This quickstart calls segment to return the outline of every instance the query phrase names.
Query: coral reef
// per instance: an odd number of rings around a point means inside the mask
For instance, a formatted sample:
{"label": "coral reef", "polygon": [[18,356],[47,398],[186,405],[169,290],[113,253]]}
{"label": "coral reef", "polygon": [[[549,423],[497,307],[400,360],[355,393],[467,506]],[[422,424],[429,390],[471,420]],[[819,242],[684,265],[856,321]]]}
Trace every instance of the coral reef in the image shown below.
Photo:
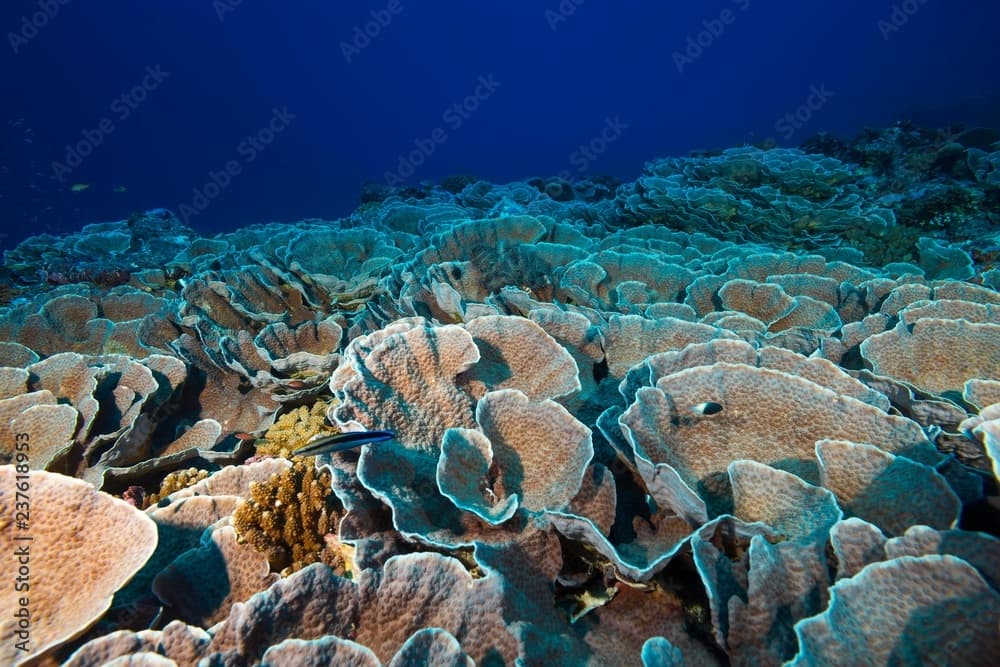
{"label": "coral reef", "polygon": [[[266,664],[344,661],[353,664],[810,664],[976,660],[998,652],[1000,568],[1000,220],[1000,136],[972,129],[931,132],[902,125],[843,141],[820,135],[800,149],[746,147],[650,162],[636,181],[535,179],[498,186],[466,175],[407,189],[370,187],[360,208],[341,220],[255,225],[203,239],[162,209],[64,236],[34,236],[6,255],[0,295],[0,455],[6,495],[24,475],[39,506],[34,564],[91,585],[71,589],[72,612],[43,590],[33,653],[70,664]],[[313,436],[388,429],[395,437],[316,457],[292,457]],[[18,530],[6,498],[0,533],[11,549]]]}

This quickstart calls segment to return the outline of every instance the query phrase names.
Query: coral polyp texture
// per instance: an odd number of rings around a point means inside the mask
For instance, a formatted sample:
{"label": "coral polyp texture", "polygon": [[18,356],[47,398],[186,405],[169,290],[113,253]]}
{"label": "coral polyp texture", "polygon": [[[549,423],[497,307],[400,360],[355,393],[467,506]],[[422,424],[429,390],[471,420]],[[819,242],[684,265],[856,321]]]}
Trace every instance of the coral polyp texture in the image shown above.
{"label": "coral polyp texture", "polygon": [[[60,237],[34,237],[5,254],[0,324],[0,539],[5,547],[1,663],[272,665],[282,664],[687,665],[988,664],[1000,651],[1000,282],[996,168],[1000,153],[903,126],[843,143],[817,137],[802,150],[747,147],[649,163],[635,182],[532,180],[499,186],[469,177],[377,195],[343,220],[257,225],[206,238],[163,210]],[[294,456],[314,438],[367,431],[392,432],[313,457]],[[153,252],[135,233],[156,228],[166,241]]]}

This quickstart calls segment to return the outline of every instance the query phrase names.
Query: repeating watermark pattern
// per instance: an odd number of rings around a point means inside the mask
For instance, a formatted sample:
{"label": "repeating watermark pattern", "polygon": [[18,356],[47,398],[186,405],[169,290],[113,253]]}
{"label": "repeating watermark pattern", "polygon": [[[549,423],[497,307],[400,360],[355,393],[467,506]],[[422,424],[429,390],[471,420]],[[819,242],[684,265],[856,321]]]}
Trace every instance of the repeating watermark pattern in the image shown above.
{"label": "repeating watermark pattern", "polygon": [[18,32],[8,32],[8,41],[15,55],[19,53],[21,49],[28,45],[60,12],[65,5],[69,4],[72,0],[39,0],[36,6],[36,10],[30,14],[22,16]]}
{"label": "repeating watermark pattern", "polygon": [[242,173],[245,166],[253,163],[262,152],[275,141],[278,135],[285,131],[296,116],[285,107],[273,108],[271,118],[268,123],[239,142],[236,148],[237,157],[229,160],[218,170],[210,170],[203,184],[192,189],[191,201],[182,203],[177,207],[180,219],[187,225],[191,218],[203,212],[230,186],[234,179]]}
{"label": "repeating watermark pattern", "polygon": [[31,513],[32,507],[30,469],[30,453],[31,445],[30,434],[26,432],[17,432],[14,439],[15,451],[13,462],[15,466],[14,524],[13,549],[10,555],[15,564],[8,570],[14,573],[12,584],[13,591],[17,594],[14,609],[9,610],[16,622],[13,632],[14,646],[17,652],[24,654],[31,652],[31,637],[34,618],[32,614],[30,590],[32,581],[31,570],[32,552]]}
{"label": "repeating watermark pattern", "polygon": [[384,177],[386,184],[393,187],[403,184],[441,145],[447,142],[450,136],[446,127],[453,132],[458,131],[479,108],[481,104],[490,98],[502,84],[496,80],[493,74],[479,76],[473,92],[462,100],[451,105],[441,114],[442,126],[437,126],[427,136],[413,140],[414,149],[399,155],[395,170],[385,172]]}
{"label": "repeating watermark pattern", "polygon": [[560,25],[566,22],[570,17],[574,15],[579,7],[585,3],[585,0],[561,0],[555,9],[549,8],[545,10],[544,17],[550,30],[554,32],[558,30]]}
{"label": "repeating watermark pattern", "polygon": [[722,9],[717,17],[705,19],[701,22],[702,29],[694,33],[688,34],[684,49],[672,51],[672,59],[675,67],[680,74],[701,58],[705,51],[711,47],[725,32],[727,27],[735,23],[740,12],[743,12],[750,8],[751,0],[730,0],[735,9],[728,7]]}
{"label": "repeating watermark pattern", "polygon": [[389,0],[385,8],[370,11],[370,20],[355,26],[350,41],[341,41],[339,46],[346,63],[349,64],[380,35],[405,8],[399,0]]}
{"label": "repeating watermark pattern", "polygon": [[[586,172],[597,159],[608,150],[609,146],[618,140],[629,126],[617,116],[611,117],[606,117],[602,129],[589,141],[576,147],[569,155],[569,162],[575,169],[575,176],[579,176]],[[562,180],[570,181],[574,179],[574,172],[568,169],[561,171],[558,175]]]}
{"label": "repeating watermark pattern", "polygon": [[213,7],[220,22],[224,22],[228,14],[232,13],[243,4],[243,0],[213,0]]}
{"label": "repeating watermark pattern", "polygon": [[146,67],[146,74],[139,83],[113,100],[109,106],[110,115],[104,117],[97,123],[96,127],[83,129],[80,140],[65,146],[64,160],[51,162],[53,177],[61,183],[119,127],[115,122],[121,123],[128,119],[150,95],[154,91],[169,77],[170,73],[163,70],[160,65]]}
{"label": "repeating watermark pattern", "polygon": [[811,120],[814,114],[824,107],[829,99],[835,96],[834,92],[827,89],[825,84],[810,85],[809,94],[804,103],[777,120],[774,125],[776,131],[786,140],[790,139],[794,134]]}
{"label": "repeating watermark pattern", "polygon": [[898,31],[909,22],[909,20],[930,0],[904,0],[899,3],[893,3],[890,9],[890,15],[886,18],[880,19],[875,23],[882,37],[886,42],[894,32]]}

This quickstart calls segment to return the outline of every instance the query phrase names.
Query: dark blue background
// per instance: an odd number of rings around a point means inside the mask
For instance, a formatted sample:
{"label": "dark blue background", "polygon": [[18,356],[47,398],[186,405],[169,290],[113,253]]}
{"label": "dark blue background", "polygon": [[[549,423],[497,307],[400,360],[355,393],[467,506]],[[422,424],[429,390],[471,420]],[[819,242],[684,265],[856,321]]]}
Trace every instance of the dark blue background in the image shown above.
{"label": "dark blue background", "polygon": [[[628,127],[586,171],[633,179],[647,159],[774,138],[793,146],[820,130],[846,135],[908,117],[932,126],[958,122],[999,126],[998,84],[1000,4],[992,0],[911,0],[917,11],[885,40],[877,22],[890,16],[893,3],[880,0],[748,1],[665,2],[584,0],[553,32],[544,11],[558,9],[559,1],[398,0],[403,9],[348,65],[340,46],[389,2],[243,1],[220,19],[211,0],[68,0],[42,30],[14,54],[7,35],[20,30],[22,17],[38,10],[39,1],[7,0],[0,15],[3,98],[0,221],[8,245],[31,232],[72,230],[88,222],[125,218],[130,212],[162,205],[175,210],[231,159],[240,163],[243,171],[190,223],[202,232],[229,229],[250,222],[345,215],[356,206],[363,182],[377,181],[436,127],[445,127],[448,137],[408,181],[414,183],[463,172],[500,182],[572,169],[572,151],[598,134],[608,117],[619,117]],[[115,129],[62,184],[51,179],[51,165],[106,116],[115,120]],[[274,107],[287,107],[297,118],[248,165],[237,145],[269,122]],[[491,75],[502,85],[456,130],[444,126],[442,112],[474,91],[477,77]],[[158,66],[170,74],[125,121],[111,111],[112,102],[141,81],[147,66]],[[672,55],[728,8],[735,19],[680,73]],[[806,101],[814,84],[835,93],[790,138],[777,131],[774,123]],[[72,183],[92,184],[85,192],[69,193]]]}

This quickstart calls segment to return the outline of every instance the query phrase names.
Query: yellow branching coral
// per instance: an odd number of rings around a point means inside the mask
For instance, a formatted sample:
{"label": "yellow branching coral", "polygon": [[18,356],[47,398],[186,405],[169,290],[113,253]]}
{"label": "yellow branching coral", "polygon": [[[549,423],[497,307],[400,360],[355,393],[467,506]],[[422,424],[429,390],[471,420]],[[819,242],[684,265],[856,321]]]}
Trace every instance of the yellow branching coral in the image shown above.
{"label": "yellow branching coral", "polygon": [[156,504],[161,500],[171,494],[182,489],[190,486],[208,477],[210,472],[193,467],[187,469],[179,470],[172,472],[165,476],[161,484],[159,491],[146,497],[142,508],[146,508]]}
{"label": "yellow branching coral", "polygon": [[280,417],[257,444],[257,454],[291,458],[293,451],[305,445],[308,440],[316,436],[336,434],[338,430],[326,422],[325,417],[329,404],[320,401],[310,406],[301,406]]}
{"label": "yellow branching coral", "polygon": [[347,574],[349,563],[344,556],[346,552],[336,539],[337,525],[343,514],[343,508],[332,491],[329,471],[316,471],[312,459],[296,458],[291,468],[271,478],[267,483],[252,483],[250,497],[240,504],[231,519],[241,543],[248,543],[267,556],[272,569],[285,576],[315,562],[324,562],[341,575]]}

